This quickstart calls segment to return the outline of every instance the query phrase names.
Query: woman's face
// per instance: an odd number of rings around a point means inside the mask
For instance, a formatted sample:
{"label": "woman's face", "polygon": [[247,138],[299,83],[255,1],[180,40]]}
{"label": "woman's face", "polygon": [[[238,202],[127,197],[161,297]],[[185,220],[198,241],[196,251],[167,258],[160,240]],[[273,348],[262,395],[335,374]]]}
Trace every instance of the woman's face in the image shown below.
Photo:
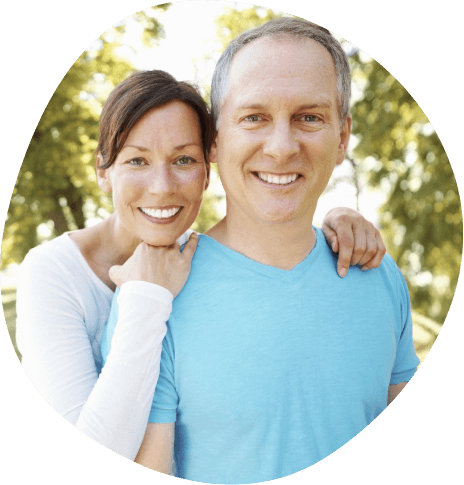
{"label": "woman's face", "polygon": [[118,221],[131,236],[144,241],[152,246],[165,246],[173,244],[194,222],[200,209],[203,193],[207,185],[207,174],[198,115],[191,107],[181,101],[173,101],[165,105],[147,112],[134,126],[130,132],[124,145],[118,154],[114,163],[107,170],[97,170],[99,185],[106,192],[112,192],[115,210]]}

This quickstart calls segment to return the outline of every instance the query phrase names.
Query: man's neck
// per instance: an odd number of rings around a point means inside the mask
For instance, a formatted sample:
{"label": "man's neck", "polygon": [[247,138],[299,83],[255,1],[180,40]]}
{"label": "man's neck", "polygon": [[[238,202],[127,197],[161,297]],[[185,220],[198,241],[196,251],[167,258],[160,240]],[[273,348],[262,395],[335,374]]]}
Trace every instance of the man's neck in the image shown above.
{"label": "man's neck", "polygon": [[307,221],[279,223],[260,223],[244,224],[243,218],[236,222],[232,216],[228,215],[210,230],[206,234],[225,246],[257,262],[286,270],[290,270],[305,259],[314,247],[316,240],[316,233],[311,223],[312,219]]}

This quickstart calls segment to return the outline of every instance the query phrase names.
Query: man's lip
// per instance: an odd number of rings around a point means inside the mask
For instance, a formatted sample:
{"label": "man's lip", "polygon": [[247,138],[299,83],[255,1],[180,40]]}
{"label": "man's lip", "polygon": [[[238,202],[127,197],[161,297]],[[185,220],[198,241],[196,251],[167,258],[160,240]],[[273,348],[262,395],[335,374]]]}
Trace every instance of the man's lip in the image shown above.
{"label": "man's lip", "polygon": [[280,173],[276,173],[264,171],[254,171],[253,174],[259,181],[268,185],[272,185],[276,187],[285,187],[292,186],[302,175],[296,172]]}

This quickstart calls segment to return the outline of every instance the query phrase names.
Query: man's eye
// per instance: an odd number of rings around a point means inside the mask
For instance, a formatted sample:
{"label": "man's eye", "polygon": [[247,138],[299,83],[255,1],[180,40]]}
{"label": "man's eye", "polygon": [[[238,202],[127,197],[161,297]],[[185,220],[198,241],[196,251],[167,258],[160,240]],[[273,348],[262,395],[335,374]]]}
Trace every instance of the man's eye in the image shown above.
{"label": "man's eye", "polygon": [[258,115],[250,115],[245,118],[246,121],[256,122],[261,120],[261,117]]}
{"label": "man's eye", "polygon": [[177,164],[181,166],[185,166],[190,164],[195,163],[195,161],[192,157],[186,156],[180,156],[176,161]]}
{"label": "man's eye", "polygon": [[145,163],[144,159],[140,158],[136,158],[129,160],[129,162],[128,162],[130,165],[138,167],[144,165]]}
{"label": "man's eye", "polygon": [[307,122],[311,122],[318,121],[319,119],[319,118],[313,115],[304,115],[302,118],[303,121]]}

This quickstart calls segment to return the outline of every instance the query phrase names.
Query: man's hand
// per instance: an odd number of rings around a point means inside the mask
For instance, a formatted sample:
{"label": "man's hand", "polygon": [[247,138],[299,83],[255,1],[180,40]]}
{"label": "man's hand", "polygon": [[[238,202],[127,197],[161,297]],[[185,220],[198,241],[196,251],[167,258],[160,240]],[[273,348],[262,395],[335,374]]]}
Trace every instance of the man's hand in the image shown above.
{"label": "man's hand", "polygon": [[190,271],[192,258],[198,242],[198,234],[192,233],[182,253],[180,251],[180,246],[177,242],[173,246],[167,247],[158,247],[150,246],[143,242],[136,249],[131,257],[121,266],[116,265],[110,268],[109,275],[112,281],[119,287],[124,283],[128,281],[144,281],[156,284],[167,289],[176,297],[187,281]]}
{"label": "man's hand", "polygon": [[328,212],[323,222],[322,229],[328,243],[334,252],[339,253],[337,269],[339,276],[344,277],[348,270],[350,265],[362,265],[361,269],[364,270],[375,268],[379,266],[386,252],[386,249],[379,231],[357,211],[347,208],[335,208]]}

